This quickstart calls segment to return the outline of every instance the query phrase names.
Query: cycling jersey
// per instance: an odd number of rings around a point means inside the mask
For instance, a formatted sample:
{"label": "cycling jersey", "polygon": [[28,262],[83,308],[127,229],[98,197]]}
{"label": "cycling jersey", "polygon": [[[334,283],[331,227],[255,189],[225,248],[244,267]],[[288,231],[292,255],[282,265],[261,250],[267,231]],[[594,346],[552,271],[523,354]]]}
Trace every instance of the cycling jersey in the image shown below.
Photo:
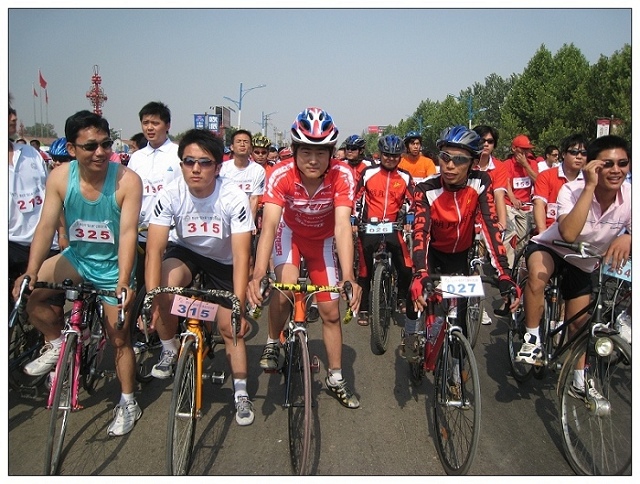
{"label": "cycling jersey", "polygon": [[233,158],[222,163],[220,171],[220,176],[228,179],[234,182],[245,193],[247,197],[262,195],[264,191],[265,175],[265,168],[250,159],[247,166],[243,168],[237,167]]}
{"label": "cycling jersey", "polygon": [[414,161],[409,159],[406,155],[402,155],[398,168],[402,169],[410,173],[413,179],[415,184],[422,182],[428,177],[437,173],[435,164],[433,160],[423,155],[419,155],[418,159]]}
{"label": "cycling jersey", "polygon": [[509,273],[505,249],[501,242],[501,235],[497,227],[493,197],[489,190],[491,182],[489,175],[484,172],[472,170],[464,187],[454,191],[444,188],[440,175],[433,176],[415,187],[414,194],[415,213],[414,228],[414,266],[416,270],[426,270],[429,247],[445,253],[459,253],[470,248],[474,240],[476,212],[480,211],[482,215],[482,231],[492,263],[500,275]]}
{"label": "cycling jersey", "polygon": [[[532,200],[539,199],[545,203],[546,209],[546,226],[548,227],[557,219],[557,198],[561,187],[569,181],[566,176],[561,165],[543,171],[538,177],[534,185]],[[576,179],[583,180],[583,174],[581,170]]]}
{"label": "cycling jersey", "polygon": [[191,194],[183,176],[170,183],[159,195],[149,224],[167,226],[176,225],[169,235],[169,242],[185,247],[196,253],[210,258],[223,264],[230,265],[233,261],[231,234],[249,232],[255,228],[249,205],[249,201],[236,184],[225,179],[218,178],[213,193],[205,198],[199,198]]}
{"label": "cycling jersey", "polygon": [[365,169],[357,185],[356,200],[363,198],[363,208],[361,216],[361,221],[368,221],[375,217],[379,220],[396,221],[398,213],[406,200],[413,201],[413,182],[410,174],[404,170],[396,169],[390,171],[380,166],[375,166]]}
{"label": "cycling jersey", "polygon": [[368,168],[375,165],[369,160],[363,159],[355,166],[349,163],[345,160],[348,164],[351,169],[352,169],[354,178],[356,184],[358,183],[361,177],[363,172]]}
{"label": "cycling jersey", "polygon": [[352,207],[355,193],[355,184],[352,171],[347,163],[332,158],[321,184],[314,194],[309,194],[302,183],[298,169],[294,160],[285,161],[275,165],[269,176],[263,197],[263,203],[273,203],[283,208],[283,218],[286,224],[294,233],[311,240],[319,240],[333,237],[335,226],[335,215],[334,211],[336,206],[345,206]]}
{"label": "cycling jersey", "polygon": [[493,192],[500,190],[507,191],[508,176],[506,166],[505,168],[505,163],[494,157],[490,156],[488,164],[482,169],[477,163],[473,168],[475,170],[487,172],[491,178]]}
{"label": "cycling jersey", "polygon": [[[508,178],[511,184],[512,192],[517,199],[524,203],[530,203],[534,184],[525,168],[516,161],[514,157],[508,159],[504,162],[506,169]],[[533,155],[528,155],[527,160],[532,170],[536,173],[538,173],[537,163],[533,157]],[[507,205],[513,205],[509,197],[505,197],[505,201]]]}

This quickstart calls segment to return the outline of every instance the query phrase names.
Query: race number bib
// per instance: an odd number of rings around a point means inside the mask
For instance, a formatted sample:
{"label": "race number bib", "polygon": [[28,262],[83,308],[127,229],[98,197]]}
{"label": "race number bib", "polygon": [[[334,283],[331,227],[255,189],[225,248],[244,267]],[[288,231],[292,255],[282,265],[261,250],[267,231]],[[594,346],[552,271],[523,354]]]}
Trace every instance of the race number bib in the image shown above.
{"label": "race number bib", "polygon": [[484,296],[484,291],[482,282],[480,276],[441,276],[439,288],[442,290],[442,297],[445,298],[470,297],[480,297]]}
{"label": "race number bib", "polygon": [[252,194],[253,193],[252,184],[251,182],[241,182],[239,185],[240,189],[245,192],[248,196]]}
{"label": "race number bib", "polygon": [[97,222],[80,220],[76,220],[70,227],[69,234],[69,240],[77,242],[104,243],[115,244],[115,236],[106,222]]}
{"label": "race number bib", "polygon": [[547,206],[546,217],[550,219],[554,219],[554,221],[557,217],[557,203],[548,203]]}
{"label": "race number bib", "polygon": [[603,275],[607,275],[630,282],[632,273],[631,266],[631,259],[628,259],[625,264],[625,265],[616,270],[612,266],[610,263],[603,267]]}
{"label": "race number bib", "polygon": [[222,237],[222,224],[220,218],[212,214],[197,214],[184,217],[182,220],[182,236],[185,237],[206,236],[221,239]]}
{"label": "race number bib", "polygon": [[365,227],[365,234],[385,234],[393,232],[393,222],[386,222],[382,223],[375,224],[367,223]]}
{"label": "race number bib", "polygon": [[164,181],[162,179],[158,180],[153,180],[153,181],[145,179],[143,182],[143,196],[153,196],[162,190]]}
{"label": "race number bib", "polygon": [[35,210],[35,208],[42,205],[44,200],[44,193],[38,186],[34,191],[24,192],[14,194],[13,198],[20,213],[29,213]]}
{"label": "race number bib", "polygon": [[517,178],[513,178],[513,189],[526,189],[531,187],[531,179],[528,177],[515,177]]}
{"label": "race number bib", "polygon": [[209,302],[197,300],[179,295],[175,295],[171,310],[171,314],[181,317],[196,319],[206,321],[214,321],[218,309],[218,305]]}

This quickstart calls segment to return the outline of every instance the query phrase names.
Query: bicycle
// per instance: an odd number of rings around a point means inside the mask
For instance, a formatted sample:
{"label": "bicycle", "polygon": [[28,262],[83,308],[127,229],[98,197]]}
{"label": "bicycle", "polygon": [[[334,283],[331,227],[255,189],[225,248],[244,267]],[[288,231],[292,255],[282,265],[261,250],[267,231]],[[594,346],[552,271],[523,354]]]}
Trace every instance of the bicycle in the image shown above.
{"label": "bicycle", "polygon": [[[476,296],[468,298],[466,312],[467,338],[473,349],[477,343],[479,331],[485,311],[483,298]],[[484,272],[483,267],[486,262],[486,258],[485,254],[481,254],[482,237],[479,228],[476,226],[473,244],[468,254],[469,270],[469,275],[483,276]]]}
{"label": "bicycle", "polygon": [[473,350],[461,327],[457,325],[457,298],[483,293],[482,282],[496,283],[492,279],[485,276],[448,276],[435,274],[430,276],[434,284],[440,282],[439,286],[426,291],[425,298],[427,306],[420,316],[422,328],[427,329],[418,333],[416,340],[418,356],[409,362],[410,368],[410,380],[414,386],[419,385],[427,372],[434,373],[434,385],[433,414],[436,438],[436,448],[446,473],[450,475],[463,475],[468,473],[476,454],[479,440],[481,415],[481,399],[478,369]]}
{"label": "bicycle", "polygon": [[186,475],[189,470],[194,445],[196,421],[202,417],[203,382],[209,378],[215,383],[223,383],[224,373],[204,373],[205,357],[213,358],[217,341],[214,337],[215,331],[213,330],[216,308],[207,303],[216,303],[232,311],[233,344],[237,343],[236,335],[240,327],[241,312],[239,299],[229,291],[209,289],[199,289],[184,287],[166,287],[154,288],[146,294],[142,307],[142,316],[146,326],[149,322],[151,305],[154,297],[162,293],[172,294],[176,296],[173,307],[174,314],[182,317],[182,331],[180,335],[181,345],[175,371],[167,428],[166,470],[169,475]]}
{"label": "bicycle", "polygon": [[[352,296],[351,284],[347,281],[342,287],[307,284],[306,279],[300,277],[297,284],[281,283],[275,282],[266,277],[261,280],[261,294],[265,298],[261,306],[267,306],[273,290],[277,290],[286,296],[291,305],[291,312],[287,322],[280,335],[280,341],[284,350],[284,363],[277,371],[283,374],[285,382],[284,402],[283,407],[288,409],[288,431],[290,460],[293,473],[297,475],[308,475],[310,471],[310,454],[313,438],[313,417],[312,372],[319,372],[320,362],[316,355],[310,356],[308,345],[307,318],[308,304],[313,295],[320,292],[345,293],[347,297],[347,305]],[[348,308],[342,322],[347,324],[352,318],[352,310]],[[261,309],[257,307],[254,311],[254,319],[259,318]],[[293,299],[286,295],[293,291]]]}
{"label": "bicycle", "polygon": [[390,326],[393,314],[396,308],[398,291],[397,284],[398,278],[397,271],[392,262],[392,256],[386,245],[386,234],[392,234],[396,231],[403,231],[403,224],[399,222],[380,221],[375,218],[369,222],[360,224],[359,232],[367,235],[380,234],[381,237],[373,257],[370,303],[370,316],[372,339],[375,349],[381,354],[386,353]]}
{"label": "bicycle", "polygon": [[[624,309],[630,304],[631,296],[630,285],[621,283],[614,286],[605,284],[609,274],[615,277],[614,272],[607,272],[601,257],[589,243],[572,243],[556,240],[553,245],[570,248],[579,257],[598,258],[601,267],[596,272],[592,301],[574,316],[553,327],[551,323],[557,314],[558,298],[545,297],[545,311],[539,328],[543,349],[542,356],[536,364],[544,369],[559,370],[557,393],[560,400],[560,413],[561,431],[566,458],[576,474],[597,475],[621,474],[629,471],[631,463],[631,435],[627,433],[631,426],[631,347],[620,335],[615,326],[616,315],[622,305]],[[586,358],[584,370],[585,389],[583,397],[577,398],[570,393],[576,364]],[[518,335],[520,339],[524,336],[523,311],[517,311],[512,318],[510,332]],[[589,315],[587,321],[570,336],[567,328],[585,314]],[[517,352],[516,343],[509,341],[509,355],[514,369],[513,358]],[[557,291],[558,281],[553,279],[548,287]],[[604,402],[594,397],[592,390],[604,396]],[[525,374],[515,366],[514,375],[521,377]],[[606,298],[613,293],[613,301]],[[630,280],[630,261],[628,272]]]}
{"label": "bicycle", "polygon": [[[44,471],[46,475],[53,475],[57,473],[61,460],[61,455],[70,413],[82,409],[78,397],[80,382],[87,393],[92,394],[95,390],[97,380],[105,376],[99,369],[106,341],[103,308],[98,296],[118,297],[119,303],[125,300],[126,295],[123,290],[119,297],[114,291],[95,289],[91,283],[84,282],[74,286],[71,280],[65,280],[62,284],[43,282],[37,282],[34,288],[44,288],[64,291],[66,300],[72,302],[72,310],[65,319],[65,326],[62,333],[63,339],[60,354],[52,380],[51,387],[47,402],[47,408],[52,410],[46,445]],[[125,321],[124,307],[118,313],[117,329],[121,329]]]}
{"label": "bicycle", "polygon": [[26,312],[29,278],[25,278],[21,284],[19,296],[15,302],[9,317],[9,370],[8,377],[10,388],[18,392],[21,397],[37,398],[40,386],[48,378],[48,374],[33,377],[25,375],[22,368],[37,355],[44,344],[44,339],[42,335],[28,320],[28,316]]}

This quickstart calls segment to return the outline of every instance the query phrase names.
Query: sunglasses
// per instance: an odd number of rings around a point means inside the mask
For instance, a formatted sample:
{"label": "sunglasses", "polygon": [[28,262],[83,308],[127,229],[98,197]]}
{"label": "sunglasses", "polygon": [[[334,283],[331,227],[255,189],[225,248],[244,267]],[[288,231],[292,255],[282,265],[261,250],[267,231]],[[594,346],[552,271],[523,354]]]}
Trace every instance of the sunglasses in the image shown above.
{"label": "sunglasses", "polygon": [[494,139],[486,138],[488,139],[482,138],[481,141],[482,144],[486,143],[492,145],[496,142],[495,141]]}
{"label": "sunglasses", "polygon": [[402,155],[398,154],[382,153],[382,156],[386,158],[396,159],[400,158],[400,156]]}
{"label": "sunglasses", "polygon": [[453,156],[446,152],[440,150],[439,155],[440,159],[445,163],[449,163],[451,160],[456,165],[462,165],[473,162],[473,158],[457,155]]}
{"label": "sunglasses", "polygon": [[254,154],[259,155],[264,155],[268,154],[268,151],[264,150],[255,150],[254,148],[253,152]]}
{"label": "sunglasses", "polygon": [[182,162],[185,166],[192,167],[197,163],[202,168],[211,167],[215,163],[213,160],[206,158],[196,159],[192,157],[185,157],[182,161]]}
{"label": "sunglasses", "polygon": [[358,151],[359,149],[359,148],[352,146],[347,146],[345,149],[349,151]]}
{"label": "sunglasses", "polygon": [[88,152],[92,152],[96,151],[99,146],[104,150],[110,150],[115,140],[107,139],[100,142],[90,142],[83,144],[78,144],[74,143],[74,146],[79,147]]}
{"label": "sunglasses", "polygon": [[566,151],[573,156],[578,156],[579,154],[585,157],[587,156],[587,150],[580,150],[574,149],[570,149]]}
{"label": "sunglasses", "polygon": [[624,160],[619,160],[617,163],[612,160],[604,160],[603,167],[603,168],[608,169],[612,168],[615,164],[616,165],[621,168],[623,168],[629,165],[630,161],[627,159],[622,159]]}

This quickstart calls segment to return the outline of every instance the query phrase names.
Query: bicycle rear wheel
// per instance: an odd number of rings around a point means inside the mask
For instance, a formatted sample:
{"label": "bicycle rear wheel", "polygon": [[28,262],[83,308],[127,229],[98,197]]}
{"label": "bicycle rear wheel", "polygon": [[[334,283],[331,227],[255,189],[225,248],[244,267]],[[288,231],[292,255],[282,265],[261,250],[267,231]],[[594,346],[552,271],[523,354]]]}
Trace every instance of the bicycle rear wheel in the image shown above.
{"label": "bicycle rear wheel", "polygon": [[392,278],[387,266],[383,263],[380,263],[375,266],[372,282],[371,299],[371,328],[373,345],[379,354],[384,354],[387,348],[388,336],[391,318],[393,294]]}
{"label": "bicycle rear wheel", "polygon": [[102,361],[104,345],[106,344],[102,323],[103,314],[101,304],[95,300],[90,303],[88,308],[89,316],[90,342],[83,348],[83,367],[81,372],[82,376],[82,383],[83,387],[89,394],[93,394],[95,390],[97,381],[101,378],[100,366]]}
{"label": "bicycle rear wheel", "polygon": [[449,475],[462,475],[467,474],[474,460],[479,440],[481,412],[481,401],[478,369],[471,345],[461,332],[453,331],[446,338],[441,350],[434,375],[434,383],[435,393],[433,401],[433,410],[436,439],[436,449],[445,470]]}
{"label": "bicycle rear wheel", "polygon": [[[530,379],[533,373],[533,366],[525,363],[520,363],[515,361],[516,356],[523,344],[526,331],[524,305],[524,297],[522,296],[518,307],[514,313],[507,318],[508,326],[507,343],[511,373],[518,383],[522,383]],[[520,288],[522,294],[524,294],[528,273],[523,252],[519,252],[515,260],[512,272],[512,278]]]}
{"label": "bicycle rear wheel", "polygon": [[10,387],[16,391],[20,391],[26,386],[38,386],[48,375],[37,377],[30,377],[23,373],[23,366],[37,355],[44,342],[42,334],[34,327],[28,323],[22,323],[16,319],[15,308],[10,317],[9,338],[9,367],[8,378]]}
{"label": "bicycle rear wheel", "polygon": [[609,337],[613,344],[613,351],[609,356],[601,357],[592,348],[586,364],[589,370],[585,376],[586,380],[592,379],[596,389],[610,404],[598,404],[588,396],[579,400],[569,393],[573,381],[574,367],[583,354],[586,346],[583,338],[577,342],[565,363],[565,367],[559,382],[561,430],[566,457],[576,474],[593,475],[631,474],[632,450],[632,377],[631,348],[618,334]]}
{"label": "bicycle rear wheel", "polygon": [[477,297],[469,297],[467,303],[466,317],[467,333],[467,338],[472,348],[474,348],[477,341],[483,315],[484,307],[484,299]]}
{"label": "bicycle rear wheel", "polygon": [[53,475],[57,474],[61,460],[61,456],[69,415],[72,410],[71,406],[72,388],[76,366],[75,356],[77,343],[77,333],[69,333],[66,338],[66,346],[62,357],[59,361],[57,371],[57,378],[54,390],[54,396],[51,411],[49,430],[46,444],[44,473],[47,475]]}
{"label": "bicycle rear wheel", "polygon": [[134,350],[136,365],[136,380],[141,383],[147,383],[154,379],[151,373],[152,368],[158,361],[162,346],[158,334],[155,332],[145,334],[138,326],[138,319],[140,315],[144,299],[146,295],[146,289],[144,284],[139,291],[134,302],[130,324],[131,336],[131,340]]}
{"label": "bicycle rear wheel", "polygon": [[292,470],[295,475],[308,475],[310,464],[310,452],[312,436],[312,410],[311,373],[309,353],[305,333],[301,331],[294,332],[295,340],[289,343],[288,352],[288,358],[286,370],[286,385],[288,392],[286,399],[286,405],[288,405],[288,427],[289,447]]}
{"label": "bicycle rear wheel", "polygon": [[196,363],[197,353],[195,341],[189,338],[185,340],[181,349],[176,368],[168,419],[167,438],[166,468],[169,475],[186,475],[189,470],[194,443],[197,411],[196,406]]}

